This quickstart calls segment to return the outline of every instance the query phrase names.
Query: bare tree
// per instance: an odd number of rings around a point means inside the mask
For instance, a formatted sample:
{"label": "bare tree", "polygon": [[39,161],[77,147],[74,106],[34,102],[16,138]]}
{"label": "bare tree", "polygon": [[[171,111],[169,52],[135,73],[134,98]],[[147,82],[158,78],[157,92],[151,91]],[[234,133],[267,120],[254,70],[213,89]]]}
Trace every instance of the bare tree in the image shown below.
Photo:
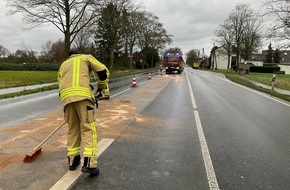
{"label": "bare tree", "polygon": [[162,23],[159,22],[159,18],[152,13],[147,12],[143,12],[144,16],[140,23],[141,23],[142,29],[141,27],[141,32],[138,40],[138,44],[141,49],[148,47],[156,48],[157,49],[164,48],[166,44],[168,44],[172,43],[172,39],[173,35],[169,34],[167,34],[167,32],[164,28]]}
{"label": "bare tree", "polygon": [[37,62],[37,52],[32,50],[32,48],[27,44],[23,42],[21,45],[22,48],[24,52],[26,52],[28,59],[29,57],[32,62]]}
{"label": "bare tree", "polygon": [[285,48],[289,48],[290,47],[289,43],[290,37],[290,4],[289,0],[265,0],[264,2],[265,12],[264,16],[268,18],[266,19],[269,20],[268,25],[269,27],[268,38],[272,38],[276,40],[277,41],[281,42],[281,47]]}
{"label": "bare tree", "polygon": [[234,34],[232,29],[231,28],[230,24],[228,22],[224,22],[224,23],[220,25],[218,29],[215,32],[216,37],[217,35],[218,40],[218,44],[226,50],[227,55],[228,59],[228,63],[227,68],[229,69],[231,63],[229,62],[231,61],[230,58],[232,54],[232,45],[234,42]]}
{"label": "bare tree", "polygon": [[[164,48],[166,44],[171,44],[173,35],[167,33],[167,32],[164,28],[162,23],[159,22],[159,18],[153,14],[149,12],[143,12],[144,15],[143,18],[140,22],[141,29],[138,38],[138,45],[142,51],[143,50],[156,49],[157,51],[162,48]],[[144,52],[144,56],[145,54],[144,60],[146,60],[146,52]],[[144,67],[144,62],[142,62],[142,70]]]}
{"label": "bare tree", "polygon": [[9,0],[6,5],[11,8],[10,10],[10,14],[22,13],[24,21],[32,27],[34,27],[45,24],[52,24],[61,31],[64,35],[65,47],[65,51],[67,54],[74,39],[79,32],[84,28],[88,26],[95,21],[95,19],[99,13],[96,11],[100,1],[92,0],[20,0]]}
{"label": "bare tree", "polygon": [[8,49],[1,45],[0,46],[0,57],[5,58],[9,53]]}
{"label": "bare tree", "polygon": [[51,56],[50,52],[53,42],[49,40],[50,41],[48,41],[44,44],[42,44],[42,47],[39,58],[40,62],[48,62],[52,61],[52,54]]}
{"label": "bare tree", "polygon": [[201,54],[200,52],[201,51],[197,49],[193,49],[191,50],[190,51],[186,53],[186,58],[187,56],[186,63],[187,65],[191,65],[191,67],[193,62],[198,62]]}
{"label": "bare tree", "polygon": [[215,33],[218,38],[218,42],[221,46],[225,48],[228,56],[228,69],[230,62],[230,57],[234,49],[236,54],[237,60],[236,70],[239,70],[239,65],[241,57],[248,59],[250,54],[256,51],[258,47],[260,47],[262,35],[260,34],[261,22],[256,15],[249,5],[245,4],[237,4],[230,14],[228,18],[219,27],[215,32]]}
{"label": "bare tree", "polygon": [[138,35],[140,34],[141,30],[141,22],[143,18],[143,14],[140,12],[134,11],[130,13],[129,13],[127,21],[126,32],[126,38],[128,45],[129,51],[129,55],[130,59],[129,60],[130,70],[132,70],[133,65],[132,61],[133,51],[134,46],[137,44]]}
{"label": "bare tree", "polygon": [[244,37],[242,45],[241,56],[246,60],[249,58],[252,53],[256,53],[261,46],[262,40],[262,36],[263,36],[261,28],[262,28],[262,20],[261,20],[259,15],[254,13],[249,15],[249,19],[246,20],[244,30],[244,34],[243,32]]}
{"label": "bare tree", "polygon": [[73,47],[83,53],[89,53],[93,40],[93,33],[92,28],[88,27],[85,27],[77,34],[73,43]]}

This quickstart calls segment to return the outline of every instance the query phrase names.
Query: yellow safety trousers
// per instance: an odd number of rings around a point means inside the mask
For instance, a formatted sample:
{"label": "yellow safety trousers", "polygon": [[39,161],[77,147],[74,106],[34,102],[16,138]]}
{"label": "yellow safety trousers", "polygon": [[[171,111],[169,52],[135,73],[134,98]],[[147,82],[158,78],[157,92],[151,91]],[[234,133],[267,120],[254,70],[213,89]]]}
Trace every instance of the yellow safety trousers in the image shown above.
{"label": "yellow safety trousers", "polygon": [[83,147],[83,157],[91,157],[90,166],[95,168],[97,165],[97,129],[94,114],[95,113],[94,106],[91,101],[87,100],[80,100],[82,101],[73,102],[68,104],[64,107],[65,115],[65,120],[68,124],[67,147],[67,153],[69,157],[72,157],[80,154],[81,150],[81,144]]}

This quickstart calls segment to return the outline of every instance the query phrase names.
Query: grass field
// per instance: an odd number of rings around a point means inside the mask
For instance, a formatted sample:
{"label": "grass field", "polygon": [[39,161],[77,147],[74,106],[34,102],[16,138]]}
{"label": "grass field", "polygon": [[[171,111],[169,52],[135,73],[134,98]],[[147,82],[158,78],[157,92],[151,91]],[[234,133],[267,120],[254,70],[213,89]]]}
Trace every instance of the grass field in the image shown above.
{"label": "grass field", "polygon": [[[271,82],[273,74],[267,73],[251,73],[249,74],[244,76],[252,80],[260,82],[267,85],[271,85]],[[290,75],[280,74],[276,74],[276,76],[275,87],[287,90],[290,90]]]}
{"label": "grass field", "polygon": [[[57,82],[57,71],[0,71],[0,89],[14,87],[24,86],[29,85],[40,84]],[[152,69],[136,70],[129,71],[131,70],[117,71],[110,74],[110,78],[114,78],[127,75],[140,73],[147,72],[155,71],[156,69]]]}
{"label": "grass field", "polygon": [[[58,72],[56,71],[0,71],[0,89],[15,87],[31,85],[37,84],[52,83],[57,82],[57,76]],[[0,95],[0,99],[8,98],[25,95],[35,93],[51,90],[59,88],[57,84],[52,84],[52,85],[35,89],[31,90],[26,90],[19,92],[7,94]],[[129,71],[131,70],[118,71],[111,73],[110,76],[111,80],[113,78],[129,75],[141,73],[145,73],[152,72],[156,71],[158,69],[152,68],[148,69],[140,70],[140,69]],[[91,77],[92,81],[96,81],[92,75]]]}
{"label": "grass field", "polygon": [[[268,85],[271,84],[271,81],[273,74],[271,74],[251,73],[247,75],[241,75],[234,73],[225,72],[225,77],[235,82],[251,88],[254,89],[258,90],[271,95],[282,99],[290,102],[290,96],[288,95],[281,94],[275,91],[273,92],[269,89],[263,88],[259,86],[257,86],[250,82],[249,80],[245,79],[245,77]],[[290,75],[276,75],[276,83],[275,87],[282,88],[280,89],[290,90],[290,83],[289,79]],[[279,87],[278,85],[279,83]]]}
{"label": "grass field", "polygon": [[57,71],[0,71],[0,89],[14,87],[30,85],[57,82]]}

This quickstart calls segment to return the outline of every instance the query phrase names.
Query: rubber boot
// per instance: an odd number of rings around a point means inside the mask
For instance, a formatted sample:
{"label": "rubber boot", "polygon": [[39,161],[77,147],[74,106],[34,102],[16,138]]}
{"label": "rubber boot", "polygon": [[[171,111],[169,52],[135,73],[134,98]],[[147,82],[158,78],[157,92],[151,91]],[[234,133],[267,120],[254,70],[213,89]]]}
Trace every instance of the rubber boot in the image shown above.
{"label": "rubber boot", "polygon": [[90,167],[90,163],[91,159],[90,157],[85,157],[84,160],[84,164],[81,170],[81,172],[86,173],[91,173],[89,174],[96,176],[97,174],[98,176],[100,172],[98,167]]}
{"label": "rubber boot", "polygon": [[[80,155],[79,155],[72,157],[68,157],[69,169],[71,171],[75,170],[76,168],[80,163]],[[72,162],[71,160],[72,158]]]}

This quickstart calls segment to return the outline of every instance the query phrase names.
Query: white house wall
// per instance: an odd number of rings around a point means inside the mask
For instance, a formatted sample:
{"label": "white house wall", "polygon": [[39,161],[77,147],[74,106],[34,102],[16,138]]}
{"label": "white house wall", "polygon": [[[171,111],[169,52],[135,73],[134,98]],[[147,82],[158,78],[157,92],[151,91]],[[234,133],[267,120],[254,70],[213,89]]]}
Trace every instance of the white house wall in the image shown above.
{"label": "white house wall", "polygon": [[290,74],[290,65],[277,65],[280,67],[280,71],[285,71],[285,74]]}
{"label": "white house wall", "polygon": [[217,69],[227,69],[228,61],[227,56],[218,56],[217,59]]}
{"label": "white house wall", "polygon": [[226,54],[224,49],[220,48],[216,51],[216,68],[219,69],[227,69],[228,63],[228,56]]}

